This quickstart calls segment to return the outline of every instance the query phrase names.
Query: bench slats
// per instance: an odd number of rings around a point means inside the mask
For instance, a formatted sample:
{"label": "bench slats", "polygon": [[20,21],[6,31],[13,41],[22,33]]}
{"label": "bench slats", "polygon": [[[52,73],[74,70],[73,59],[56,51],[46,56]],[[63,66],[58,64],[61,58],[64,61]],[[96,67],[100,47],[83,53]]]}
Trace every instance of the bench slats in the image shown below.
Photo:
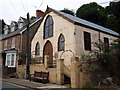
{"label": "bench slats", "polygon": [[40,71],[42,72],[34,71],[34,74],[31,74],[30,77],[30,82],[31,80],[36,81],[41,81],[43,83],[48,83],[49,81],[48,77],[49,79],[49,72],[44,72]]}

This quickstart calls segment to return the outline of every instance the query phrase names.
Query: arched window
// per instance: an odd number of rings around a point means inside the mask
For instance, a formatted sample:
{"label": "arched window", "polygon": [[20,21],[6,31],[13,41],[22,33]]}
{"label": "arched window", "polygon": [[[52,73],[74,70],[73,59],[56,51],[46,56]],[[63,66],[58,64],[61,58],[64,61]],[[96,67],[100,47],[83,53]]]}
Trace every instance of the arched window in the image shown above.
{"label": "arched window", "polygon": [[62,34],[59,36],[58,43],[58,51],[63,51],[65,46],[65,39],[63,35]]}
{"label": "arched window", "polygon": [[35,55],[40,55],[40,45],[38,41],[35,48]]}
{"label": "arched window", "polygon": [[53,20],[51,16],[48,16],[46,19],[44,26],[44,39],[47,38],[54,36],[53,35]]}

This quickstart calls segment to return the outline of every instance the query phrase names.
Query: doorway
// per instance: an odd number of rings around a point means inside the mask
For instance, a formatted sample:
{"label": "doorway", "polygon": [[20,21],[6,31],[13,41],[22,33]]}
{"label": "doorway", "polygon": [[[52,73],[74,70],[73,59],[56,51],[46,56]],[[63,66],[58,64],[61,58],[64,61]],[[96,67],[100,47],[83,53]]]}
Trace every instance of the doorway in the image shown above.
{"label": "doorway", "polygon": [[45,54],[46,55],[50,56],[49,57],[48,61],[47,64],[48,62],[48,67],[51,68],[53,67],[53,49],[52,45],[50,41],[47,41],[44,47],[43,52],[43,63],[44,61]]}

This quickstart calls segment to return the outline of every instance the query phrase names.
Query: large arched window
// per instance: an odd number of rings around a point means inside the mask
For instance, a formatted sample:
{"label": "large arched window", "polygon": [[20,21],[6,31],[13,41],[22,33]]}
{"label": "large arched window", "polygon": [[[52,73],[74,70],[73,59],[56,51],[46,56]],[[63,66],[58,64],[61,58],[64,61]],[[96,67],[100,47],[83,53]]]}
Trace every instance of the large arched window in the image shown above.
{"label": "large arched window", "polygon": [[63,35],[62,34],[59,36],[58,43],[58,51],[63,51],[65,47],[65,39]]}
{"label": "large arched window", "polygon": [[46,19],[44,26],[44,39],[47,38],[54,36],[53,35],[53,20],[51,16],[48,16]]}
{"label": "large arched window", "polygon": [[35,55],[40,55],[40,45],[38,41],[35,48]]}

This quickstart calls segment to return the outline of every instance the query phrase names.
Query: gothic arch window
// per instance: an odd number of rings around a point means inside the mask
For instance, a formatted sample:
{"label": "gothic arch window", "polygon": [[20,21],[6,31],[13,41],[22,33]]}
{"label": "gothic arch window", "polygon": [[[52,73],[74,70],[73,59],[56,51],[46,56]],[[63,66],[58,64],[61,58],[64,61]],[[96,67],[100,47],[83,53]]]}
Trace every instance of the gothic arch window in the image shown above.
{"label": "gothic arch window", "polygon": [[53,20],[51,16],[48,16],[45,21],[44,28],[44,39],[48,38],[53,36]]}
{"label": "gothic arch window", "polygon": [[62,34],[59,36],[58,43],[58,51],[63,51],[65,48],[65,39],[63,35]]}
{"label": "gothic arch window", "polygon": [[38,41],[35,48],[35,55],[40,55],[40,45]]}

